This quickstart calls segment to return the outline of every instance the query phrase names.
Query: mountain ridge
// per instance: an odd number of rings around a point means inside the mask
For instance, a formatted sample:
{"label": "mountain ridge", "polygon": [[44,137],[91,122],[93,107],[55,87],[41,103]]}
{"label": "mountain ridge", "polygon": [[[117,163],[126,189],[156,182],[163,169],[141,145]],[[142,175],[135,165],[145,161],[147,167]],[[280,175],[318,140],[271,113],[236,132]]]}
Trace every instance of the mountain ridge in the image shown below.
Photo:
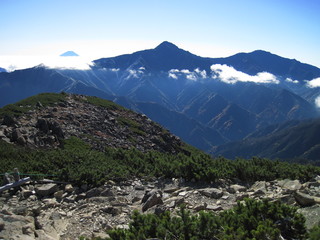
{"label": "mountain ridge", "polygon": [[[304,81],[297,82],[296,76],[303,78],[309,72],[316,76],[320,70],[310,65],[305,65],[291,59],[287,59],[265,51],[260,50],[249,53],[242,53],[220,59],[203,58],[184,50],[166,40],[155,48],[109,58],[97,59],[91,70],[50,69],[40,66],[36,68],[21,70],[20,72],[0,73],[0,93],[3,97],[0,101],[0,106],[17,101],[24,97],[43,92],[66,92],[92,95],[111,100],[119,100],[123,104],[150,116],[154,120],[165,126],[175,134],[179,135],[181,139],[196,146],[201,149],[208,151],[213,147],[229,141],[241,140],[255,131],[270,125],[290,120],[298,120],[311,118],[319,116],[315,103],[316,98],[320,95],[319,88],[309,88]],[[225,71],[230,79],[237,79],[240,74],[240,79],[231,83],[225,82],[221,77],[213,76],[210,68],[213,64],[229,64],[230,66],[216,71]],[[255,81],[260,75],[250,75],[271,68],[272,72],[268,76],[277,80],[272,83],[246,82],[247,78],[251,81]],[[233,69],[243,68],[245,72],[239,72]],[[279,72],[280,66],[285,66],[283,72]],[[292,78],[292,82],[286,81],[288,77]],[[179,121],[186,127],[178,126]],[[272,76],[279,73],[284,75]],[[162,112],[163,116],[157,112]]]}

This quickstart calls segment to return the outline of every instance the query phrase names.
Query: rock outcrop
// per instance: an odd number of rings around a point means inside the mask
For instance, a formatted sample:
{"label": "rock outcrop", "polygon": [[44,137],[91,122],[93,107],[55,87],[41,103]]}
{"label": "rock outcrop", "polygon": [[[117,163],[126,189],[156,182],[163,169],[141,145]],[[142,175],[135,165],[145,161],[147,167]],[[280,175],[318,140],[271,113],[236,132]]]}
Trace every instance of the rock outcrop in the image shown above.
{"label": "rock outcrop", "polygon": [[33,182],[20,187],[19,189],[3,192],[0,198],[0,238],[7,239],[76,239],[80,236],[89,237],[107,237],[106,231],[115,228],[127,228],[130,221],[130,216],[135,209],[142,212],[159,214],[167,210],[175,213],[181,204],[185,204],[187,208],[193,212],[203,211],[201,210],[218,212],[232,208],[238,201],[248,197],[256,199],[268,199],[272,201],[280,201],[284,203],[299,207],[299,212],[306,216],[306,224],[309,229],[320,221],[319,214],[320,204],[318,200],[320,196],[320,181],[316,180],[301,184],[298,180],[279,180],[268,182],[257,182],[250,184],[239,182],[229,182],[223,181],[213,184],[189,183],[178,179],[146,181],[138,179],[117,183],[110,181],[106,182],[102,187],[89,188],[85,185],[77,187],[70,184],[52,183],[41,183]]}
{"label": "rock outcrop", "polygon": [[175,154],[181,151],[181,140],[164,129],[159,125],[155,123],[145,116],[123,108],[110,102],[110,107],[104,107],[88,103],[86,96],[78,95],[66,95],[66,102],[59,102],[51,106],[43,107],[40,103],[33,109],[20,116],[15,118],[8,116],[4,116],[0,121],[0,138],[8,142],[34,148],[46,148],[59,147],[61,144],[61,140],[73,136],[77,137],[88,143],[97,150],[103,151],[106,146],[128,149],[135,148],[143,152],[153,150]]}

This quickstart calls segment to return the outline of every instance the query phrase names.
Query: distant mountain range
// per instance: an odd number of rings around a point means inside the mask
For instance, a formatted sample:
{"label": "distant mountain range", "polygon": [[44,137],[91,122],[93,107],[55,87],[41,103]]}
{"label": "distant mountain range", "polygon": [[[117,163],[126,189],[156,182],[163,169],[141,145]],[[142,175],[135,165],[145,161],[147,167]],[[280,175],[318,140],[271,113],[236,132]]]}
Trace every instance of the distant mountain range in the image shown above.
{"label": "distant mountain range", "polygon": [[318,117],[318,111],[314,102],[320,94],[319,88],[310,88],[306,83],[320,77],[319,68],[290,59],[285,58],[260,50],[249,53],[241,53],[225,58],[202,58],[180,48],[169,42],[164,42],[155,48],[110,58],[104,58],[93,61],[92,70],[49,69],[42,66],[8,73],[0,72],[0,106],[15,102],[29,96],[43,92],[58,92],[63,91],[96,96],[114,101],[131,109],[145,114],[155,121],[161,124],[187,142],[201,149],[209,152],[223,144],[241,140],[254,132],[259,131],[270,125],[280,124],[287,121],[308,119]]}
{"label": "distant mountain range", "polygon": [[292,121],[264,128],[253,133],[241,141],[229,143],[224,145],[213,148],[211,153],[214,155],[221,155],[232,159],[237,157],[250,158],[253,156],[258,156],[262,157],[284,159],[290,161],[296,161],[308,159],[309,160],[315,162],[320,165],[319,155],[320,157],[320,141],[319,137],[320,133],[320,119],[313,119],[315,120],[301,121]]}

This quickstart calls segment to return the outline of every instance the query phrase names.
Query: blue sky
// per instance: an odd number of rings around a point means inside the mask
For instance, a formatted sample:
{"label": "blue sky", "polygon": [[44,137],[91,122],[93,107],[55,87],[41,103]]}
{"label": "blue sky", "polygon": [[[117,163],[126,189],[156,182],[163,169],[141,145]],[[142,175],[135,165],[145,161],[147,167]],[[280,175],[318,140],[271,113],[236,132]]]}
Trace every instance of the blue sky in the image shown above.
{"label": "blue sky", "polygon": [[248,52],[258,49],[266,50],[284,57],[293,58],[320,67],[320,49],[319,45],[320,33],[320,1],[316,0],[200,0],[169,0],[122,0],[116,1],[98,0],[0,0],[0,21],[1,25],[0,56],[28,56],[33,55],[56,56],[68,50],[72,50],[83,56],[94,58],[108,57],[144,49],[153,48],[165,40],[169,41],[184,49],[201,56],[208,57],[224,57],[240,52]]}

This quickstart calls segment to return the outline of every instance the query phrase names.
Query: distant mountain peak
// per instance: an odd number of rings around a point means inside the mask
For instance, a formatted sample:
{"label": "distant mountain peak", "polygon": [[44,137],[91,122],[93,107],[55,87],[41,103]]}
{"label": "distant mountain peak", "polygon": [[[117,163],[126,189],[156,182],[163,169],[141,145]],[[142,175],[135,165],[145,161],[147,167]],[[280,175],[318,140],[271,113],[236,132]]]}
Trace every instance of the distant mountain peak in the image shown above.
{"label": "distant mountain peak", "polygon": [[163,42],[159,45],[155,48],[157,49],[179,49],[177,46],[170,42],[166,41]]}
{"label": "distant mountain peak", "polygon": [[67,57],[76,56],[80,56],[78,54],[73,51],[68,51],[64,53],[59,56]]}

